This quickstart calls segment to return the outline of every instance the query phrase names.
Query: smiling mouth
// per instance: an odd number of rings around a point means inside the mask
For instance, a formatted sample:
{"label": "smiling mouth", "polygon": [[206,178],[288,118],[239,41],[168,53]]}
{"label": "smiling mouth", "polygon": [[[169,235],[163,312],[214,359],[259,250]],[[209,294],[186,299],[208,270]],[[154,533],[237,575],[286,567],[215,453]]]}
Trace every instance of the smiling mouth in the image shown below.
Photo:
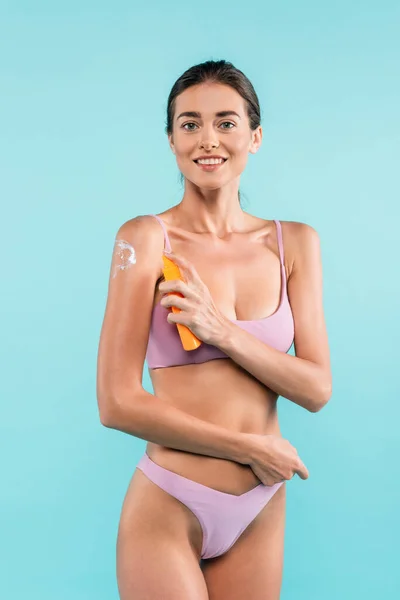
{"label": "smiling mouth", "polygon": [[221,162],[205,164],[207,163],[201,163],[196,160],[192,161],[204,172],[213,172],[219,170],[225,164],[228,159],[223,159],[223,161]]}
{"label": "smiling mouth", "polygon": [[196,162],[194,163],[199,164],[203,166],[205,165],[206,166],[214,166],[214,164],[218,165],[219,164],[223,164],[229,159],[225,158],[224,158],[222,163],[213,163],[211,164],[199,163],[198,160],[194,160],[193,162]]}

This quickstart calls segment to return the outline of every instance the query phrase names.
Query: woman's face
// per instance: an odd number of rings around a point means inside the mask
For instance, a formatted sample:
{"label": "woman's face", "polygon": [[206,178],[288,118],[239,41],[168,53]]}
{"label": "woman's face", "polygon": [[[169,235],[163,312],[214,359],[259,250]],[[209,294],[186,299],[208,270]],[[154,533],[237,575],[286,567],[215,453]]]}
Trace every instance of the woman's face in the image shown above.
{"label": "woman's face", "polygon": [[[217,83],[202,83],[189,88],[176,97],[172,136],[168,136],[171,148],[175,155],[179,169],[186,178],[201,188],[213,189],[218,188],[239,177],[246,165],[249,152],[256,153],[261,144],[262,130],[260,125],[255,131],[251,131],[245,107],[245,100],[230,86]],[[193,161],[202,156],[220,156],[227,159],[223,164],[212,170],[206,170]],[[216,115],[223,111],[231,114]],[[188,112],[197,114],[183,114]]]}

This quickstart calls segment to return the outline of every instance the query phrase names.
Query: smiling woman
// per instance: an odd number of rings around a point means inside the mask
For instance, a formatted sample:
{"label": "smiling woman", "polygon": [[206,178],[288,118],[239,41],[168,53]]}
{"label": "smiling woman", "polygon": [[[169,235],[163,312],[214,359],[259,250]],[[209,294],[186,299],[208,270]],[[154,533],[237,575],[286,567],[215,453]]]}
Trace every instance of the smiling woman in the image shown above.
{"label": "smiling woman", "polygon": [[[204,599],[213,598],[278,600],[283,568],[286,482],[296,474],[306,480],[309,475],[295,448],[281,436],[276,405],[280,394],[313,413],[327,403],[332,392],[329,351],[322,304],[322,272],[318,233],[305,223],[258,218],[243,211],[240,205],[239,181],[250,154],[258,152],[262,139],[258,98],[249,79],[230,63],[222,60],[205,62],[188,69],[174,84],[168,99],[166,134],[185,183],[182,202],[158,215],[148,214],[134,217],[120,226],[112,258],[108,297],[98,353],[97,395],[101,422],[106,426],[125,432],[149,442],[134,471],[122,508],[117,545],[117,575],[121,600],[144,598]],[[180,323],[201,341],[193,350],[184,350],[177,328]],[[178,269],[179,278],[163,281],[163,250]],[[148,366],[155,394],[147,393],[141,384],[145,360]],[[296,356],[287,354],[294,341]]]}

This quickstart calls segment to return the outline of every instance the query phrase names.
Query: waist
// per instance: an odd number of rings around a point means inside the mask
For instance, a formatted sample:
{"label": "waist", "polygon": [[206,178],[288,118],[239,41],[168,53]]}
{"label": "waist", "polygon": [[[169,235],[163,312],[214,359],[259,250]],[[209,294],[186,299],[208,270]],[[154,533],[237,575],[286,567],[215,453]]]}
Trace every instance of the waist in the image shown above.
{"label": "waist", "polygon": [[[244,371],[238,372],[237,364],[232,370],[233,361],[219,361],[218,365],[209,363],[189,367],[159,370],[153,373],[153,384],[155,395],[179,409],[200,419],[239,433],[272,434],[281,436],[278,419],[276,401],[278,396]],[[153,461],[162,467],[194,481],[223,492],[239,495],[248,491],[260,483],[250,466],[232,461],[175,449],[148,442],[146,452]]]}
{"label": "waist", "polygon": [[150,375],[155,395],[160,398],[170,403],[175,407],[201,419],[238,431],[260,433],[264,433],[276,417],[276,405],[278,394],[268,388],[229,358],[215,360],[200,364],[170,367],[150,370]]}

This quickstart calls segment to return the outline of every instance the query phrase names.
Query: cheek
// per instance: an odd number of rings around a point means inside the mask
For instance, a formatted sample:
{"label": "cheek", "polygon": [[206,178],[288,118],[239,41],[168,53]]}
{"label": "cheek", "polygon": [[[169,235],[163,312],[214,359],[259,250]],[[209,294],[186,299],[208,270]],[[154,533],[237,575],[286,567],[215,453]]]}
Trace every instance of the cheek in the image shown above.
{"label": "cheek", "polygon": [[248,156],[248,153],[250,145],[250,139],[246,136],[240,135],[242,136],[238,136],[238,137],[235,141],[236,152],[240,155]]}
{"label": "cheek", "polygon": [[250,140],[246,137],[242,137],[237,140],[237,144],[235,148],[235,155],[236,153],[235,159],[242,170],[246,166],[249,156]]}
{"label": "cheek", "polygon": [[233,158],[230,161],[229,170],[233,171],[237,175],[243,172],[247,164],[249,156],[248,145],[244,145],[240,148],[236,148],[232,154]]}
{"label": "cheek", "polygon": [[195,149],[193,148],[193,144],[189,144],[187,143],[181,143],[177,146],[175,146],[175,157],[178,167],[182,172],[183,170],[187,171],[188,167],[192,166],[196,166],[194,162],[192,161],[191,156],[195,154]]}
{"label": "cheek", "polygon": [[175,153],[177,157],[183,158],[189,154],[193,152],[193,149],[196,145],[196,141],[188,135],[184,135],[180,132],[178,132],[174,135],[175,149]]}
{"label": "cheek", "polygon": [[249,158],[249,154],[247,150],[242,154],[241,153],[240,160],[240,165],[242,169],[246,166]]}

